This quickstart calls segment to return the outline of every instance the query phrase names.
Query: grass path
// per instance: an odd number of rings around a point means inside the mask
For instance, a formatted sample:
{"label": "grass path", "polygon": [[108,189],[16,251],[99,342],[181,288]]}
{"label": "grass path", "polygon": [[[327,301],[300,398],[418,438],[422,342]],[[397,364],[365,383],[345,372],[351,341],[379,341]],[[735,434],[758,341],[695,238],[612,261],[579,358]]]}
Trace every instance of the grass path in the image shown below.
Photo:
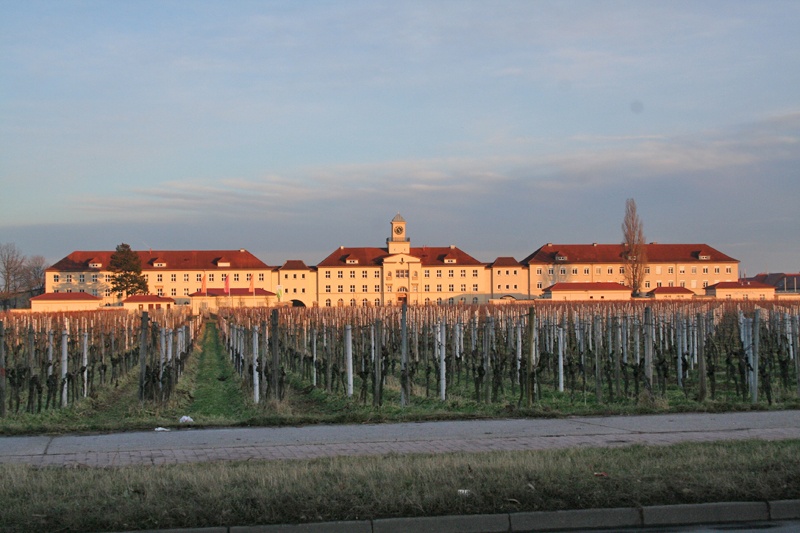
{"label": "grass path", "polygon": [[220,340],[216,325],[212,321],[205,324],[204,333],[201,343],[203,349],[196,354],[199,358],[192,403],[187,407],[188,414],[194,418],[197,423],[209,418],[223,418],[238,419],[249,410],[240,385],[240,380],[231,363]]}

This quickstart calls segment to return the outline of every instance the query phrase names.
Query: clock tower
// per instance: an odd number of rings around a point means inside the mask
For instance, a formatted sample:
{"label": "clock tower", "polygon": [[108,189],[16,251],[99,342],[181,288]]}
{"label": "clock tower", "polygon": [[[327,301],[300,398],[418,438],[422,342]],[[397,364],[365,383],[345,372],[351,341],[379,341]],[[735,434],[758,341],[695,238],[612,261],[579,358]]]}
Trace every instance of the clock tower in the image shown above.
{"label": "clock tower", "polygon": [[410,251],[410,241],[408,237],[406,237],[406,222],[402,216],[398,213],[391,221],[391,235],[387,240],[388,250],[389,254],[408,254]]}

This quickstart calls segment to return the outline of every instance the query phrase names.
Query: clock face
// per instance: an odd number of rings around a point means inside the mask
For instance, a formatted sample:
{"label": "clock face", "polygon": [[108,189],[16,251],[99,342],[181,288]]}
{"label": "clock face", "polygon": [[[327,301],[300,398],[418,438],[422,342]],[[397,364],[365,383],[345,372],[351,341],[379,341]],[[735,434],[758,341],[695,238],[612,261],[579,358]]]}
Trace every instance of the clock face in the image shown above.
{"label": "clock face", "polygon": [[400,226],[399,226],[395,228],[395,232],[397,235],[401,235],[403,232],[403,228]]}

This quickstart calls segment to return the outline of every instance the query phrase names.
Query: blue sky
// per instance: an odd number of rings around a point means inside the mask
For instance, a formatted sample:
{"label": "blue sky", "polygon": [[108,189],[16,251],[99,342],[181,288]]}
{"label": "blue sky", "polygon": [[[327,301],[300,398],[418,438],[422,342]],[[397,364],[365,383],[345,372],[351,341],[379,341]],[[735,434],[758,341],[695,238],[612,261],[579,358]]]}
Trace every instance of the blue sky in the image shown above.
{"label": "blue sky", "polygon": [[232,1],[93,2],[0,0],[0,242],[13,242],[25,255],[43,255],[53,263],[73,250],[110,249],[124,241],[136,249],[246,248],[271,265],[298,258],[315,265],[338,246],[383,246],[394,214],[405,216],[412,245],[456,245],[484,262],[506,254],[522,259],[544,243],[619,242],[626,198],[635,198],[649,242],[704,242],[740,260],[742,271],[800,271],[800,48],[800,1],[545,2],[541,1],[252,2]]}

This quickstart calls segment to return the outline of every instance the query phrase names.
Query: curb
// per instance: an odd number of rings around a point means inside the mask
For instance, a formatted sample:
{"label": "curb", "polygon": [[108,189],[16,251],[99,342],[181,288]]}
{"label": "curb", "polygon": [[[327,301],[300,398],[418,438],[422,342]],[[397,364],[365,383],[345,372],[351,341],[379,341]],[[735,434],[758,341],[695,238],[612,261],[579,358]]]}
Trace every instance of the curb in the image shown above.
{"label": "curb", "polygon": [[706,524],[726,524],[800,519],[800,499],[763,502],[724,502],[621,508],[509,513],[504,514],[395,518],[369,520],[294,524],[238,526],[139,531],[130,533],[396,533],[411,531],[425,533],[494,533],[580,530],[672,526],[688,526]]}

